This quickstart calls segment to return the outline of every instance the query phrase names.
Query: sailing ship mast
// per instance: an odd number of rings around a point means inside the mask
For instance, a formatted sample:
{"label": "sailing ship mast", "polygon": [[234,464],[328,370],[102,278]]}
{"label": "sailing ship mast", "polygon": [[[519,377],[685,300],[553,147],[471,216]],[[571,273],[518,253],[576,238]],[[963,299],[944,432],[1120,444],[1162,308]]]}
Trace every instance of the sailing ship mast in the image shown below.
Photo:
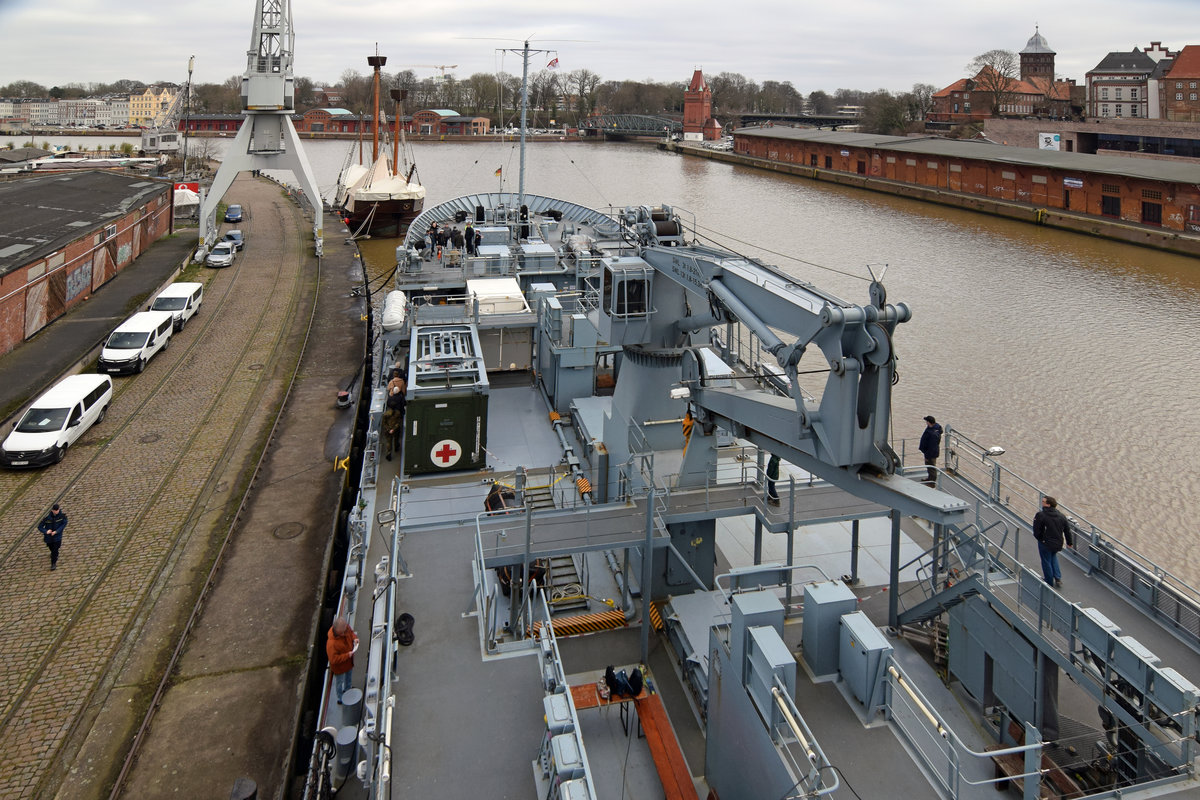
{"label": "sailing ship mast", "polygon": [[373,69],[373,138],[372,163],[378,160],[379,153],[380,98],[380,77],[381,67],[386,64],[387,57],[378,55],[378,50],[375,55],[368,57],[368,63]]}

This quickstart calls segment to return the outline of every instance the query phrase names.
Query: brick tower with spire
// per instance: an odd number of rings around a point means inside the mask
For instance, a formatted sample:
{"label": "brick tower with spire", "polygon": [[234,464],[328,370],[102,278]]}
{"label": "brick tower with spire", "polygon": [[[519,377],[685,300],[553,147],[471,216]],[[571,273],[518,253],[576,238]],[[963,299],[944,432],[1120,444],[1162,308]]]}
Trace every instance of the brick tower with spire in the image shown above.
{"label": "brick tower with spire", "polygon": [[1049,45],[1035,25],[1035,33],[1029,40],[1025,48],[1020,51],[1020,77],[1022,81],[1028,81],[1032,78],[1044,78],[1048,85],[1054,82],[1055,72],[1055,52]]}
{"label": "brick tower with spire", "polygon": [[683,137],[685,141],[698,141],[720,137],[720,125],[712,116],[712,92],[705,81],[701,69],[695,69],[689,86],[684,93]]}

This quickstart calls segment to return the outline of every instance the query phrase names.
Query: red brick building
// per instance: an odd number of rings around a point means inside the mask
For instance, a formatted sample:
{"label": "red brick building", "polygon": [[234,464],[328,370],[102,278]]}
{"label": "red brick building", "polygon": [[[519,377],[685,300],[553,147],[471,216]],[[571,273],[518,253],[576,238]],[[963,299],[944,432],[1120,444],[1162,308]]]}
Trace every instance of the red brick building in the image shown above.
{"label": "red brick building", "polygon": [[[296,125],[297,131],[312,132],[345,133],[357,133],[359,125],[359,118],[348,110],[339,108],[316,108],[303,113],[301,120]],[[364,130],[370,130],[370,120],[364,120]]]}
{"label": "red brick building", "polygon": [[413,114],[411,124],[406,128],[410,132],[423,135],[486,135],[490,129],[490,121],[485,117],[474,117],[459,115],[456,111],[448,109],[424,109]]}
{"label": "red brick building", "polygon": [[1026,204],[1036,208],[1059,209],[1183,231],[1200,232],[1200,165],[1000,146],[978,141],[901,137],[777,127],[739,130],[734,133],[734,152],[757,158],[899,182],[940,190]]}
{"label": "red brick building", "polygon": [[194,114],[180,121],[178,127],[179,131],[204,132],[214,132],[235,133],[240,129],[244,116],[240,114]]}
{"label": "red brick building", "polygon": [[1193,122],[1200,121],[1200,61],[1200,45],[1188,45],[1183,48],[1175,59],[1162,81],[1161,91],[1165,118],[1172,121]]}
{"label": "red brick building", "polygon": [[1004,99],[997,113],[993,113],[994,93],[986,87],[995,85],[996,79],[987,75],[991,67],[987,67],[974,78],[961,79],[934,94],[932,107],[927,117],[927,121],[959,124],[984,120],[995,116],[1010,117],[1042,116],[1068,119],[1071,114],[1071,91],[1073,83],[1069,81],[1052,81],[1040,76],[1031,76],[1029,80],[1010,79],[1005,82]]}
{"label": "red brick building", "polygon": [[689,86],[684,93],[683,139],[691,141],[710,140],[720,139],[722,135],[722,126],[712,115],[712,92],[705,81],[701,70],[695,69]]}
{"label": "red brick building", "polygon": [[[1055,52],[1036,28],[1034,33],[1020,53],[1020,78],[1003,79],[990,67],[986,67],[972,78],[961,79],[933,95],[933,105],[927,117],[927,121],[957,124],[978,121],[994,117],[1015,117],[1036,116],[1067,118],[1072,114],[1072,89],[1075,81],[1055,81]],[[1003,86],[1003,99],[999,109],[993,109],[996,98],[992,88]]]}
{"label": "red brick building", "polygon": [[171,182],[110,172],[90,170],[42,175],[0,183],[0,258],[0,354],[6,353],[87,297],[131,263],[156,240],[170,231],[172,222]]}

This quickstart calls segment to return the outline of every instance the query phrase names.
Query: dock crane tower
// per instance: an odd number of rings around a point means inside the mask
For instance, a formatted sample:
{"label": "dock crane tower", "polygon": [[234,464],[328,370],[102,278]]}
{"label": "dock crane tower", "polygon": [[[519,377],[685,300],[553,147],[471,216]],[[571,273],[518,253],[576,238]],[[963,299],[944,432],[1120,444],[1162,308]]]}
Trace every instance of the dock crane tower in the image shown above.
{"label": "dock crane tower", "polygon": [[255,18],[248,58],[248,65],[242,80],[242,98],[246,116],[201,205],[199,238],[202,247],[215,235],[214,213],[219,202],[239,172],[252,169],[290,170],[313,209],[314,217],[313,232],[317,256],[322,254],[323,207],[321,197],[310,165],[290,118],[295,109],[294,96],[293,57],[294,34],[289,0],[256,0]]}

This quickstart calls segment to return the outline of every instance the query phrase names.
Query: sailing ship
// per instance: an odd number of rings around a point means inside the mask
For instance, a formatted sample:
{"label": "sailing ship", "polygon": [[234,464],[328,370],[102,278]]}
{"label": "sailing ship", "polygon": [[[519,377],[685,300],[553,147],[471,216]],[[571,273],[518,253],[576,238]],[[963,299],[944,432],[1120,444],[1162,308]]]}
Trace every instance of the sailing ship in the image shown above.
{"label": "sailing ship", "polygon": [[425,189],[416,178],[416,165],[408,163],[407,147],[402,149],[403,133],[400,118],[401,102],[405,92],[392,90],[396,110],[395,119],[396,128],[390,159],[386,147],[380,148],[381,115],[380,110],[380,71],[387,58],[377,54],[367,58],[374,71],[371,164],[361,164],[362,144],[357,145],[360,155],[359,163],[353,162],[353,146],[340,173],[334,201],[354,236],[399,237],[406,231],[408,225],[424,208]]}

